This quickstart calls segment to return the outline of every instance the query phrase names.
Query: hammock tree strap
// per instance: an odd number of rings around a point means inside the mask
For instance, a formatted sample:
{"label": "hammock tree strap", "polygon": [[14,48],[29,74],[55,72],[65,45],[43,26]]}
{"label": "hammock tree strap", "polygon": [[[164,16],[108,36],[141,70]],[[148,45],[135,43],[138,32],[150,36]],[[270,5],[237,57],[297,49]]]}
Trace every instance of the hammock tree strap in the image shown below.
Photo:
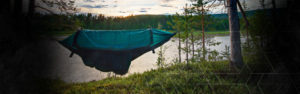
{"label": "hammock tree strap", "polygon": [[[150,39],[151,37],[150,42],[150,44],[149,47],[152,43],[153,45],[153,32],[151,27],[150,29]],[[152,53],[155,53],[155,51],[156,50],[152,49]]]}

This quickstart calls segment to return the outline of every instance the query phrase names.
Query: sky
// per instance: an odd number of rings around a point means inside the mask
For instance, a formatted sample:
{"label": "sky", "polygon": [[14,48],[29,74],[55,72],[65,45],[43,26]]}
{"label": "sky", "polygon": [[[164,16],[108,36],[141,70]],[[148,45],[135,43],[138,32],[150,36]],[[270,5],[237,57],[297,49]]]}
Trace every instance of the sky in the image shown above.
{"label": "sky", "polygon": [[[126,16],[130,15],[149,14],[153,14],[166,15],[178,13],[182,13],[183,9],[186,4],[190,5],[191,4],[190,0],[76,0],[75,5],[79,8],[81,13],[88,13],[99,14],[99,13],[103,14],[107,16]],[[240,0],[241,3],[245,2],[247,6],[247,10],[252,10],[261,8],[261,6],[259,2],[261,0]],[[208,13],[214,13],[212,14],[219,13],[224,13],[227,11],[225,10],[223,2],[217,2],[221,0],[216,0],[218,1],[213,4],[216,5],[220,5],[215,7],[210,8],[210,12]],[[282,1],[286,1],[284,0],[276,0],[277,5],[282,4]],[[266,0],[266,3],[270,3],[271,0]],[[209,5],[213,3],[209,3],[208,5]],[[270,6],[265,6],[268,7],[272,7]]]}
{"label": "sky", "polygon": [[[190,2],[190,0],[74,0],[75,2],[75,6],[80,10],[79,13],[103,14],[106,16],[119,16],[138,15],[143,14],[162,15],[171,15],[177,13],[181,14],[186,4],[190,5],[194,2]],[[226,9],[223,2],[218,2],[221,1],[225,1],[223,0],[216,0],[216,2],[214,2],[214,5],[219,5],[214,7],[209,8],[209,13],[211,14],[226,13]],[[245,10],[251,10],[258,9],[262,8],[260,4],[260,0],[240,0],[241,3],[245,3],[247,6]],[[285,4],[286,0],[275,0],[276,2],[277,7],[281,7],[285,6]],[[265,0],[266,6],[267,4],[266,8],[271,8],[271,0]],[[212,4],[212,3],[208,3],[207,6],[213,5]],[[29,3],[22,3],[25,4],[24,6]],[[28,0],[23,0],[26,1],[30,1]],[[42,5],[44,4],[39,4]],[[54,10],[56,9],[51,9]]]}
{"label": "sky", "polygon": [[107,16],[125,16],[133,14],[133,15],[144,14],[174,14],[177,12],[181,12],[186,3],[191,3],[187,0],[77,0],[76,3],[81,12],[92,13],[99,13],[103,14]]}

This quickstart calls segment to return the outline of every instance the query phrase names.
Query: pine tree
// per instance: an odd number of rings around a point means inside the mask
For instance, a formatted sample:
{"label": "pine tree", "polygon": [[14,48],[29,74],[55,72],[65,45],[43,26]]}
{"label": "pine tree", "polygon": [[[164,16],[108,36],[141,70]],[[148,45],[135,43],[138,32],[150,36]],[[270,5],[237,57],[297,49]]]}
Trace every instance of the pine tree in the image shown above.
{"label": "pine tree", "polygon": [[230,29],[231,51],[231,65],[240,68],[243,66],[243,60],[241,52],[241,48],[240,31],[240,26],[238,14],[237,9],[237,0],[228,0],[229,7],[228,8],[229,25]]}

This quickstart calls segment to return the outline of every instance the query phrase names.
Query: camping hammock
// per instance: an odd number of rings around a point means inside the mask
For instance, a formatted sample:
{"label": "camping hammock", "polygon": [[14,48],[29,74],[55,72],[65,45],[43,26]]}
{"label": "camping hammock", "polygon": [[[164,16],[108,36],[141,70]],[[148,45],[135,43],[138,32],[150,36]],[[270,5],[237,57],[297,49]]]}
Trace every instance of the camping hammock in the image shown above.
{"label": "camping hammock", "polygon": [[165,31],[156,29],[145,29],[141,30],[80,30],[67,38],[59,42],[64,46],[73,52],[71,53],[70,57],[75,53],[79,55],[82,59],[85,65],[90,67],[94,67],[100,71],[109,72],[111,71],[117,74],[122,74],[122,75],[127,73],[132,60],[133,60],[145,53],[152,50],[154,53],[154,49],[160,46],[169,40],[169,39],[176,34]]}

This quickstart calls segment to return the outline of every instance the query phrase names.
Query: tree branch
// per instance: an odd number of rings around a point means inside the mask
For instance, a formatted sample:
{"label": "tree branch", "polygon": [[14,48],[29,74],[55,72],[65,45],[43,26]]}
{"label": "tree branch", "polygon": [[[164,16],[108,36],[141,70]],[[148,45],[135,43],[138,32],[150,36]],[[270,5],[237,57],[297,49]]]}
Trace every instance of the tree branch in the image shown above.
{"label": "tree branch", "polygon": [[40,6],[36,6],[34,7],[42,9],[52,14],[57,14],[52,11],[46,8]]}
{"label": "tree branch", "polygon": [[245,22],[246,22],[246,25],[249,26],[249,22],[242,7],[239,1],[240,0],[237,0],[237,4],[241,12]]}

